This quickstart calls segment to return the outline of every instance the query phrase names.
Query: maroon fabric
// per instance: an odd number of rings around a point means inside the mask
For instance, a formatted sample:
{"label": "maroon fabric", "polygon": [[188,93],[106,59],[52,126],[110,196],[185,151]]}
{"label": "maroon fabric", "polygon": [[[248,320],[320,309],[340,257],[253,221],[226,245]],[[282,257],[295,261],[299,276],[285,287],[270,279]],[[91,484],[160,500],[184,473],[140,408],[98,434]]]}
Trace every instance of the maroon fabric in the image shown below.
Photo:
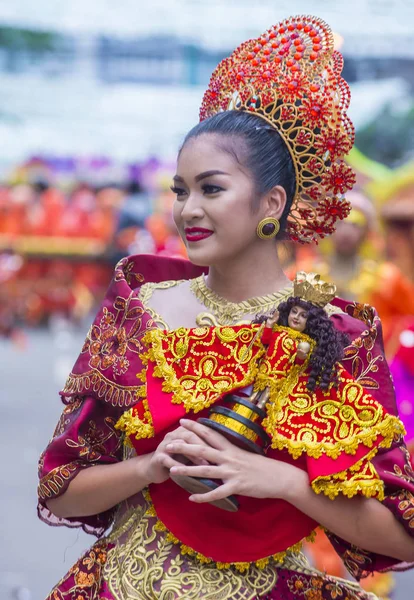
{"label": "maroon fabric", "polygon": [[[92,326],[72,373],[62,393],[62,398],[66,406],[53,438],[40,459],[39,511],[42,518],[54,525],[82,526],[86,531],[101,535],[111,522],[112,510],[100,515],[75,519],[58,519],[47,513],[46,500],[61,495],[80,469],[88,468],[96,464],[106,464],[121,460],[121,438],[113,426],[126,408],[135,402],[135,394],[140,384],[136,376],[141,368],[139,355],[143,348],[140,337],[154,324],[137,298],[137,289],[143,282],[191,278],[199,275],[202,270],[185,261],[150,256],[124,258],[117,266],[112,284]],[[390,412],[396,413],[394,393],[388,368],[383,354],[380,322],[374,311],[368,307],[335,299],[334,303],[347,313],[332,315],[335,326],[349,334],[351,340],[343,365]],[[382,452],[374,460],[378,471],[386,484],[386,496],[384,503],[404,526],[410,535],[414,535],[414,474],[402,439],[398,439],[391,450]],[[352,574],[359,577],[372,570],[394,567],[398,561],[362,551],[335,537],[330,536],[335,548],[341,555]]]}

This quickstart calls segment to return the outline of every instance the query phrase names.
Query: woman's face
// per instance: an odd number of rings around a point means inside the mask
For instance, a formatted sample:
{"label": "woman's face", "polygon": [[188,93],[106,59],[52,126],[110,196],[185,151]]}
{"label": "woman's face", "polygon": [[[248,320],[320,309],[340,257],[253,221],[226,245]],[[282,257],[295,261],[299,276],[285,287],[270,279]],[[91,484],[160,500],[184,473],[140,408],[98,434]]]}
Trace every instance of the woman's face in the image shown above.
{"label": "woman's face", "polygon": [[179,156],[173,188],[176,198],[173,208],[173,217],[178,230],[186,246],[189,258],[193,263],[202,266],[210,266],[234,259],[249,251],[254,244],[261,243],[256,234],[257,224],[263,216],[260,211],[256,214],[252,214],[252,200],[254,196],[254,186],[251,174],[239,164],[233,155],[219,146],[226,144],[226,139],[216,134],[204,134],[199,137],[190,139],[183,148]]}
{"label": "woman's face", "polygon": [[308,310],[304,309],[299,306],[293,306],[289,314],[288,319],[288,324],[290,328],[296,331],[300,332],[304,332],[307,322],[308,314]]}

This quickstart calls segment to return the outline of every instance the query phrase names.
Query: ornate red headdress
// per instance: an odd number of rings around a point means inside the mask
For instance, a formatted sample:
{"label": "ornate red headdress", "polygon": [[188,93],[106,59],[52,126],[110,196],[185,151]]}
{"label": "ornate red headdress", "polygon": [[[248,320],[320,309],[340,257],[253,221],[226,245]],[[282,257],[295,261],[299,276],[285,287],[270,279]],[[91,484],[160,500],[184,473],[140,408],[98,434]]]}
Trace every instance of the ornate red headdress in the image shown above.
{"label": "ornate red headdress", "polygon": [[341,77],[343,57],[334,47],[332,32],[323,20],[309,16],[298,16],[289,18],[274,26],[256,40],[249,40],[237,48],[230,57],[223,60],[213,73],[200,110],[200,120],[226,110],[250,111],[265,120],[279,132],[291,154],[296,174],[296,190],[288,221],[288,234],[292,240],[304,243],[314,242],[334,232],[336,220],[345,218],[350,213],[350,206],[343,194],[355,184],[355,174],[343,160],[354,144],[354,128],[346,113],[350,100],[349,87]]}

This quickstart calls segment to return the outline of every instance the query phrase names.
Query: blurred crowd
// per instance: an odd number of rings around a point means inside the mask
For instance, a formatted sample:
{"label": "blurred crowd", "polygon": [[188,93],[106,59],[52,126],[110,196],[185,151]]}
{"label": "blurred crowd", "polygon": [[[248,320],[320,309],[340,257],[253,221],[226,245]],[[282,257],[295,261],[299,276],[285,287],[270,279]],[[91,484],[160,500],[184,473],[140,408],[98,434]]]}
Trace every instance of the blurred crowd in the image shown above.
{"label": "blurred crowd", "polygon": [[[0,270],[1,292],[0,324],[3,334],[12,330],[15,324],[41,325],[57,312],[77,320],[90,311],[103,295],[109,282],[114,264],[126,254],[153,253],[185,257],[185,247],[177,235],[171,213],[174,196],[169,187],[174,166],[152,159],[141,165],[131,165],[116,173],[110,163],[92,163],[88,171],[80,173],[75,162],[70,166],[39,159],[34,159],[16,168],[0,186]],[[285,268],[293,275],[296,270],[318,271],[324,279],[335,281],[341,297],[375,306],[383,322],[385,343],[388,357],[396,354],[401,332],[414,313],[414,179],[412,164],[394,171],[378,169],[378,165],[357,154],[353,159],[358,175],[358,185],[348,196],[353,208],[350,216],[340,223],[334,236],[315,247],[285,244],[280,249]]]}
{"label": "blurred crowd", "polygon": [[165,174],[163,165],[153,163],[125,174],[123,181],[105,183],[93,181],[89,173],[89,180],[64,180],[42,162],[36,161],[26,165],[14,174],[15,181],[4,183],[0,187],[0,329],[3,335],[13,335],[16,327],[22,324],[34,326],[45,324],[56,313],[76,321],[82,319],[102,297],[109,283],[114,265],[124,255],[137,253],[152,253],[185,256],[185,248],[175,231],[171,216],[171,205],[174,197],[169,188],[171,173]]}

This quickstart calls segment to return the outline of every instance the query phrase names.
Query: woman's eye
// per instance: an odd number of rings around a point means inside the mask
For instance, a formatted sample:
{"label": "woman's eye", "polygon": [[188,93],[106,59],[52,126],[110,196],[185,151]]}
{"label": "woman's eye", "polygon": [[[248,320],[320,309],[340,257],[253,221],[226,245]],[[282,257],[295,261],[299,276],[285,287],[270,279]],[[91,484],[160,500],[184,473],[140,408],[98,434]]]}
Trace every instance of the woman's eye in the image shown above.
{"label": "woman's eye", "polygon": [[184,188],[179,188],[175,186],[171,186],[171,191],[179,197],[184,195],[186,194],[186,190],[182,189]]}
{"label": "woman's eye", "polygon": [[215,194],[223,190],[224,189],[219,186],[218,186],[210,184],[206,184],[202,186],[202,189],[205,194],[210,195]]}

